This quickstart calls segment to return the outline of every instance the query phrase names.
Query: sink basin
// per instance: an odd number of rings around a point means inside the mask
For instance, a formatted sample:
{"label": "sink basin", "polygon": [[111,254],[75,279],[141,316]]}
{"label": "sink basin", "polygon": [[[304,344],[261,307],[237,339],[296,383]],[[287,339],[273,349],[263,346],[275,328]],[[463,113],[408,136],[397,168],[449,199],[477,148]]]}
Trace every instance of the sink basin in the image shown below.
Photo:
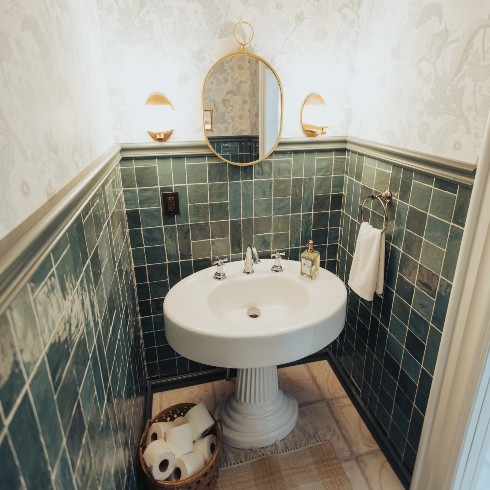
{"label": "sink basin", "polygon": [[[243,262],[235,262],[225,265],[226,279],[221,281],[213,279],[214,268],[206,269],[191,275],[171,288],[164,301],[165,328],[168,342],[176,351],[190,359],[209,365],[233,368],[244,368],[277,365],[291,362],[316,352],[335,340],[345,324],[346,289],[340,278],[321,268],[319,277],[313,281],[300,275],[300,264],[296,261],[282,260],[283,272],[275,273],[270,270],[275,261],[266,259],[255,265],[253,275],[243,274]],[[259,309],[259,316],[253,317],[248,313],[252,307]]]}
{"label": "sink basin", "polygon": [[274,261],[266,259],[255,265],[253,274],[243,274],[243,261],[225,264],[226,279],[220,281],[213,278],[215,268],[209,268],[193,274],[172,287],[164,300],[165,330],[168,342],[181,355],[204,364],[238,369],[235,393],[219,406],[215,415],[222,421],[224,442],[237,448],[263,447],[285,437],[296,425],[298,406],[296,400],[278,387],[277,365],[295,361],[318,351],[336,339],[344,327],[347,295],[343,282],[330,272],[320,268],[319,277],[313,281],[300,275],[300,262],[282,260],[283,272],[271,272]]}

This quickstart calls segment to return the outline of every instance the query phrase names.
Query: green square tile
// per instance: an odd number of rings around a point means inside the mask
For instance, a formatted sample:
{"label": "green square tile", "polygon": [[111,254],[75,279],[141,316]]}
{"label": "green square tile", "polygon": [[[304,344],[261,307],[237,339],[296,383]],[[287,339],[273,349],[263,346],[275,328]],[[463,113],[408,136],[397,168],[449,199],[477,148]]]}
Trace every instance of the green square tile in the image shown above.
{"label": "green square tile", "polygon": [[268,216],[272,216],[272,199],[255,199],[254,202],[254,216],[257,217]]}
{"label": "green square tile", "polygon": [[172,160],[169,156],[168,158],[157,158],[157,168],[158,172],[159,186],[168,186],[173,184],[172,167]]}
{"label": "green square tile", "polygon": [[273,199],[273,214],[276,215],[283,215],[290,214],[291,202],[291,201],[290,197],[279,197]]}
{"label": "green square tile", "polygon": [[253,181],[246,181],[242,183],[242,192],[241,196],[242,200],[242,218],[249,218],[253,217]]}
{"label": "green square tile", "polygon": [[440,248],[427,241],[423,240],[422,251],[420,261],[424,266],[436,273],[440,274],[444,257],[444,251]]}
{"label": "green square tile", "polygon": [[272,177],[272,160],[268,159],[265,160],[253,166],[254,172],[254,179],[271,179]]}
{"label": "green square tile", "polygon": [[147,228],[143,229],[143,234],[145,247],[146,246],[163,245],[164,241],[163,228],[156,227],[154,228]]}
{"label": "green square tile", "polygon": [[303,152],[295,152],[294,154],[293,152],[292,172],[292,176],[295,177],[303,177],[304,167],[305,153]]}
{"label": "green square tile", "polygon": [[209,203],[210,220],[214,221],[229,220],[229,207],[228,202],[223,202],[219,203]]}
{"label": "green square tile", "polygon": [[121,168],[134,167],[134,160],[131,158],[122,158],[119,163],[119,165]]}
{"label": "green square tile", "polygon": [[228,201],[228,183],[209,183],[209,202],[217,202]]}
{"label": "green square tile", "polygon": [[158,178],[156,165],[152,166],[144,167],[135,167],[135,171],[136,181],[138,187],[154,187],[158,185]]}
{"label": "green square tile", "polygon": [[205,203],[209,203],[208,188],[208,184],[194,184],[192,185],[188,185],[188,196],[189,204]]}
{"label": "green square tile", "polygon": [[228,220],[224,221],[215,221],[211,222],[211,237],[212,239],[229,237],[230,230],[229,232],[230,225]]}
{"label": "green square tile", "polygon": [[270,234],[262,234],[260,235],[255,235],[253,241],[257,251],[271,251],[272,235]]}
{"label": "green square tile", "polygon": [[[186,163],[187,181],[189,183],[207,183],[207,163],[200,163],[192,164]],[[187,161],[188,163],[188,158]]]}
{"label": "green square tile", "polygon": [[426,227],[427,219],[427,214],[411,206],[409,206],[406,222],[406,228],[421,237],[425,236],[424,235],[424,231]]}
{"label": "green square tile", "polygon": [[361,181],[363,185],[369,188],[374,188],[375,182],[376,172],[376,168],[373,166],[369,165],[365,165],[362,174],[362,181]]}
{"label": "green square tile", "polygon": [[434,306],[434,300],[428,295],[419,289],[415,288],[414,294],[412,302],[412,306],[422,317],[428,321],[432,320],[431,319]]}
{"label": "green square tile", "polygon": [[120,173],[121,171],[121,177],[123,188],[134,188],[136,187],[136,183],[135,172],[133,167],[129,167],[131,168],[121,168]]}
{"label": "green square tile", "polygon": [[189,186],[183,185],[174,186],[174,191],[178,193],[179,201],[180,214],[175,216],[176,223],[179,224],[186,223],[189,221],[188,210],[188,200],[187,187]]}
{"label": "green square tile", "polygon": [[212,162],[212,163],[208,161],[208,180],[210,183],[223,182],[228,182],[228,164],[224,162],[220,161]]}
{"label": "green square tile", "polygon": [[277,160],[273,159],[273,175],[274,179],[283,178],[291,178],[292,166],[292,159],[285,159]]}
{"label": "green square tile", "polygon": [[[264,234],[268,233],[268,234],[272,233],[272,218],[269,216],[265,217],[262,217],[254,218],[254,234]],[[279,217],[282,218],[284,217]]]}
{"label": "green square tile", "polygon": [[230,254],[230,240],[227,238],[220,238],[211,240],[211,245],[212,257],[215,258],[216,256],[221,257],[226,256],[227,258]]}
{"label": "green square tile", "polygon": [[331,192],[332,182],[332,177],[322,177],[316,176],[315,179],[314,191],[315,195],[318,194],[327,194]]}
{"label": "green square tile", "polygon": [[190,228],[191,230],[191,237],[192,241],[209,240],[210,236],[210,225],[207,221],[202,223],[191,224]]}
{"label": "green square tile", "polygon": [[270,179],[265,180],[254,180],[254,198],[257,199],[268,198],[272,197],[272,183],[274,182]]}
{"label": "green square tile", "polygon": [[139,205],[140,208],[159,207],[161,205],[159,188],[157,187],[155,188],[148,188],[138,189],[138,193]]}
{"label": "green square tile", "polygon": [[230,213],[230,219],[237,219],[241,218],[241,182],[230,182],[229,187],[229,193],[230,199],[229,203]]}
{"label": "green square tile", "polygon": [[444,277],[450,281],[453,281],[454,277],[455,269],[459,253],[463,233],[462,229],[453,225],[450,230],[448,243],[443,265],[442,274]]}
{"label": "green square tile", "polygon": [[333,157],[321,157],[317,156],[316,161],[316,176],[331,176],[333,173]]}
{"label": "green square tile", "polygon": [[136,209],[139,207],[138,194],[137,189],[124,189],[124,200],[126,209]]}
{"label": "green square tile", "polygon": [[192,258],[194,259],[207,258],[211,257],[211,240],[204,240],[202,241],[192,242]]}
{"label": "green square tile", "polygon": [[419,259],[421,253],[422,245],[422,238],[414,234],[408,230],[406,230],[404,236],[404,240],[402,250],[416,260],[420,260]]}
{"label": "green square tile", "polygon": [[332,180],[332,193],[342,193],[344,188],[344,176],[334,176]]}
{"label": "green square tile", "polygon": [[291,195],[291,180],[289,179],[274,179],[273,184],[273,194],[274,198],[277,197],[286,197]]}
{"label": "green square tile", "polygon": [[289,225],[290,219],[289,215],[286,215],[282,216],[274,216],[273,219],[273,229],[274,233],[283,232],[289,232]]}
{"label": "green square tile", "polygon": [[[174,261],[179,260],[179,241],[177,231],[177,226],[164,226],[165,247],[168,261]],[[187,234],[187,239],[189,238]],[[185,233],[182,235],[185,236]]]}
{"label": "green square tile", "polygon": [[341,155],[334,154],[334,165],[333,174],[337,176],[342,176],[343,178],[346,172],[346,158],[345,154]]}
{"label": "green square tile", "polygon": [[310,151],[305,153],[304,168],[304,177],[314,177],[315,175],[315,166],[316,152]]}
{"label": "green square tile", "polygon": [[148,228],[162,226],[162,214],[160,208],[146,208],[140,210],[141,228]]}
{"label": "green square tile", "polygon": [[189,204],[189,219],[191,223],[203,222],[204,221],[209,221],[209,204]]}
{"label": "green square tile", "polygon": [[429,215],[427,220],[427,224],[424,237],[426,240],[441,248],[445,250],[448,238],[450,225],[446,222],[434,217]]}
{"label": "green square tile", "polygon": [[285,233],[274,233],[272,236],[272,249],[284,250],[285,249],[289,248],[289,233],[287,232]]}
{"label": "green square tile", "polygon": [[419,172],[415,172],[414,175],[414,181],[415,181],[431,186],[433,186],[434,182],[434,177]]}
{"label": "green square tile", "polygon": [[471,196],[471,189],[460,185],[458,191],[454,213],[453,222],[459,226],[464,227],[468,210],[470,200]]}
{"label": "green square tile", "polygon": [[389,187],[390,182],[391,172],[380,169],[378,164],[378,168],[376,169],[375,182],[374,187],[377,191],[382,192],[388,189]]}
{"label": "green square tile", "polygon": [[456,197],[454,194],[435,188],[433,191],[432,197],[429,210],[429,213],[437,217],[446,221],[451,222],[455,205]]}
{"label": "green square tile", "polygon": [[426,212],[428,211],[431,199],[432,191],[432,187],[428,185],[423,184],[414,180],[412,184],[412,188],[410,198],[410,205],[419,209]]}
{"label": "green square tile", "polygon": [[172,165],[173,181],[174,185],[181,184],[187,184],[187,178],[185,161],[185,157],[172,157]]}

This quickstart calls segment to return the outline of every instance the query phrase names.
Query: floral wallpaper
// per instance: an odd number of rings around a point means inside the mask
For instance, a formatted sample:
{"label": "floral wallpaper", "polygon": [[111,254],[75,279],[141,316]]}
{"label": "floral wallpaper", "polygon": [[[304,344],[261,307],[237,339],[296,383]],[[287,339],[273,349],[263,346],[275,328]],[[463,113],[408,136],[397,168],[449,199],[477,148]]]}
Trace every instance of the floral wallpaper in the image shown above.
{"label": "floral wallpaper", "polygon": [[147,95],[158,90],[168,95],[179,116],[172,139],[181,141],[204,140],[201,124],[201,86],[210,67],[222,56],[239,51],[231,30],[240,17],[252,23],[256,32],[249,50],[270,61],[280,77],[284,93],[283,137],[303,137],[298,116],[305,96],[314,91],[324,96],[332,118],[328,135],[346,135],[473,163],[477,161],[490,106],[490,2],[483,0],[307,0],[89,0],[82,2],[51,0],[28,1],[1,0],[0,11],[0,239],[46,201],[114,142],[149,141],[142,112]]}
{"label": "floral wallpaper", "polygon": [[206,82],[204,90],[204,107],[213,109],[213,132],[208,135],[213,136],[258,135],[259,101],[258,69],[259,59],[244,55],[225,59],[216,65]]}
{"label": "floral wallpaper", "polygon": [[114,143],[106,80],[104,74],[96,4],[95,0],[75,2],[45,0],[27,1],[1,0],[0,5],[0,239],[38,208],[88,165],[108,149]]}
{"label": "floral wallpaper", "polygon": [[241,17],[253,24],[255,30],[252,50],[270,62],[279,74],[284,89],[285,105],[283,137],[302,137],[299,114],[304,97],[311,92],[319,92],[337,117],[330,121],[330,135],[347,135],[473,163],[477,160],[490,104],[490,3],[486,0],[408,0],[401,2],[394,0],[199,0],[171,1],[99,0],[102,31],[110,83],[110,93],[117,139],[125,141],[146,141],[144,124],[136,117],[147,94],[160,89],[170,98],[181,117],[173,138],[180,140],[199,140],[203,139],[200,116],[202,84],[208,70],[217,59],[239,49],[232,35],[233,24]]}

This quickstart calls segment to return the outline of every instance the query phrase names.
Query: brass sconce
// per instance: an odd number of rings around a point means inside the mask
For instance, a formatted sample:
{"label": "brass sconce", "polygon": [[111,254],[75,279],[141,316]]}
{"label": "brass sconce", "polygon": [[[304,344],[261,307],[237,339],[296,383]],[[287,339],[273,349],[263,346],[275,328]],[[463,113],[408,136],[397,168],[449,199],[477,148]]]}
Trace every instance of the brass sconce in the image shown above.
{"label": "brass sconce", "polygon": [[156,142],[164,142],[168,140],[172,134],[174,129],[175,115],[172,105],[166,96],[161,93],[153,93],[146,101],[146,107],[145,116],[146,122],[150,127],[159,128],[158,131],[153,131],[147,130],[147,132]]}
{"label": "brass sconce", "polygon": [[311,93],[305,99],[302,106],[300,118],[302,129],[305,135],[309,137],[315,137],[321,135],[326,134],[326,128],[328,127],[325,123],[328,116],[324,99],[318,93]]}

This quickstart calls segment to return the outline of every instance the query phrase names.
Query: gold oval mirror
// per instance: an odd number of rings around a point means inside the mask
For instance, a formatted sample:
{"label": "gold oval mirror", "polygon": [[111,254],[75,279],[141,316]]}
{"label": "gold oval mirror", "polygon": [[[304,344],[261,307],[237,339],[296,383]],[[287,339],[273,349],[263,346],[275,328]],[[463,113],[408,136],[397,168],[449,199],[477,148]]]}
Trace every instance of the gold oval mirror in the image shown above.
{"label": "gold oval mirror", "polygon": [[206,142],[211,150],[222,160],[235,165],[250,165],[258,163],[269,156],[278,144],[282,129],[283,95],[281,83],[277,74],[271,65],[261,57],[244,51],[225,56],[216,62],[209,71],[204,82],[202,95],[203,111],[203,128]]}

